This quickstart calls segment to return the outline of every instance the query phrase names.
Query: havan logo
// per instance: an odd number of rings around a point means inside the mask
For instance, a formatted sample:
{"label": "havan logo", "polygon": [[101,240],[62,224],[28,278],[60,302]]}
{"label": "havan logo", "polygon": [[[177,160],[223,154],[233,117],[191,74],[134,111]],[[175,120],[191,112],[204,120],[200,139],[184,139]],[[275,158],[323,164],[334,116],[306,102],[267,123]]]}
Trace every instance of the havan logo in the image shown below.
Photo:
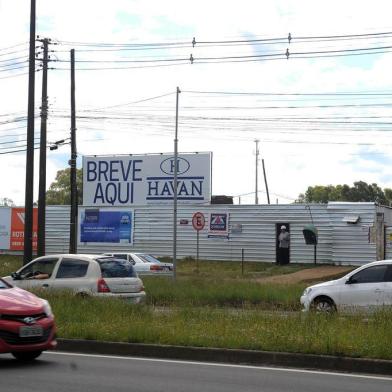
{"label": "havan logo", "polygon": [[[170,157],[161,162],[161,163],[160,167],[162,172],[168,175],[174,175],[175,167],[175,161],[174,157]],[[186,159],[182,158],[177,158],[177,174],[181,175],[182,174],[186,173],[190,168],[190,164]]]}
{"label": "havan logo", "polygon": [[[147,177],[147,195],[146,200],[150,201],[165,200],[173,200],[175,189],[174,182],[175,160],[173,156],[162,161],[160,165],[161,171],[167,175],[165,176],[153,177]],[[203,189],[205,180],[204,176],[184,175],[186,173],[190,171],[191,166],[189,161],[183,158],[179,157],[177,159],[177,192],[178,200],[199,201],[204,201],[204,196]]]}

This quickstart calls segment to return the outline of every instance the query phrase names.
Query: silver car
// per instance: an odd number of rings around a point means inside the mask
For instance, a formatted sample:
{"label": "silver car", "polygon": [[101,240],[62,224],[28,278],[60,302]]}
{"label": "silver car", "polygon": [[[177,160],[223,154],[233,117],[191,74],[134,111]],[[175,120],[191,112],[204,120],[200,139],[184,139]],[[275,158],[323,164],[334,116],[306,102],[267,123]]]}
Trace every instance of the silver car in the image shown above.
{"label": "silver car", "polygon": [[301,297],[300,301],[305,311],[313,309],[320,312],[331,312],[337,310],[344,310],[351,311],[355,310],[370,311],[382,307],[392,307],[392,260],[384,260],[369,263],[358,268],[339,279],[317,284],[306,288]]}
{"label": "silver car", "polygon": [[69,290],[73,291],[76,295],[90,295],[102,297],[115,297],[124,298],[134,303],[139,303],[144,301],[145,297],[145,293],[143,284],[132,265],[124,260],[100,255],[63,254],[61,255],[49,255],[37,258],[21,268],[10,276],[4,277],[4,280],[15,286],[28,290],[34,288],[43,288]]}
{"label": "silver car", "polygon": [[128,261],[133,264],[135,269],[139,275],[173,275],[173,263],[164,263],[160,261],[151,255],[146,253],[115,252],[116,253],[105,253],[104,255],[123,259]]}

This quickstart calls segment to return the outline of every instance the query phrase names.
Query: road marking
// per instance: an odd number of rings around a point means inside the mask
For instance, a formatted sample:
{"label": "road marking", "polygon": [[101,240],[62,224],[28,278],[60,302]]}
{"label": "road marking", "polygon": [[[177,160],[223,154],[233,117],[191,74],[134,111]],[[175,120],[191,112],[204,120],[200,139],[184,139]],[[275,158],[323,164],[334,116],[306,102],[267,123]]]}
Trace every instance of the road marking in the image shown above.
{"label": "road marking", "polygon": [[259,366],[243,365],[229,364],[206,362],[201,362],[181,360],[160,359],[154,358],[149,358],[125,356],[104,355],[96,354],[89,354],[65,352],[58,352],[48,351],[44,353],[46,354],[68,356],[90,357],[97,358],[130,360],[156,362],[164,362],[180,364],[186,364],[221,367],[239,368],[263,370],[268,370],[281,372],[304,373],[326,375],[359,378],[379,380],[388,381],[392,381],[392,377],[382,376],[363,375],[335,372],[311,370],[287,368],[273,367]]}

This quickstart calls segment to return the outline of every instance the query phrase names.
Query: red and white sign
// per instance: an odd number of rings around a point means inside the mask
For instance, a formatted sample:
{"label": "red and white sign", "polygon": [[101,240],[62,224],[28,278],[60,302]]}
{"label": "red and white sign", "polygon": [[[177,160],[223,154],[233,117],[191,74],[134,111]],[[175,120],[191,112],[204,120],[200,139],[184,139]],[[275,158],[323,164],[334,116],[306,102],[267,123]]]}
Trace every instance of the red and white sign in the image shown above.
{"label": "red and white sign", "polygon": [[[25,213],[25,208],[12,208],[11,215],[11,227],[10,246],[9,250],[24,250],[24,235]],[[33,212],[33,250],[37,250],[37,225],[38,209],[34,207]]]}
{"label": "red and white sign", "polygon": [[202,212],[197,212],[193,215],[192,219],[192,223],[193,227],[195,230],[199,231],[203,229],[205,225],[205,218]]}

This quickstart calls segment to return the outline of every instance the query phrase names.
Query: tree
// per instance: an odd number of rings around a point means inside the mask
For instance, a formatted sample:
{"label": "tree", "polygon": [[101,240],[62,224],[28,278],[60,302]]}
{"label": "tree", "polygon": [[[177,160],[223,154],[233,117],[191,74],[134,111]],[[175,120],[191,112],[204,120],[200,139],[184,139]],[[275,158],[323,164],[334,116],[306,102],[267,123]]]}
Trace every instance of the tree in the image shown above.
{"label": "tree", "polygon": [[15,204],[12,199],[5,197],[4,198],[0,198],[0,206],[6,206],[8,207],[15,206]]}
{"label": "tree", "polygon": [[330,201],[364,202],[375,202],[382,205],[392,205],[392,189],[386,187],[383,191],[376,183],[368,184],[363,181],[356,181],[351,188],[348,184],[332,186],[334,185],[322,186],[323,185],[309,186],[304,195],[302,192],[298,198],[297,202],[307,202],[326,203]]}
{"label": "tree", "polygon": [[[70,175],[70,168],[66,168],[57,172],[55,180],[50,186],[46,194],[46,205],[69,205],[71,198]],[[83,174],[82,169],[76,169],[76,177],[78,193],[78,204],[81,205],[82,203],[82,186],[83,182],[82,177]]]}

